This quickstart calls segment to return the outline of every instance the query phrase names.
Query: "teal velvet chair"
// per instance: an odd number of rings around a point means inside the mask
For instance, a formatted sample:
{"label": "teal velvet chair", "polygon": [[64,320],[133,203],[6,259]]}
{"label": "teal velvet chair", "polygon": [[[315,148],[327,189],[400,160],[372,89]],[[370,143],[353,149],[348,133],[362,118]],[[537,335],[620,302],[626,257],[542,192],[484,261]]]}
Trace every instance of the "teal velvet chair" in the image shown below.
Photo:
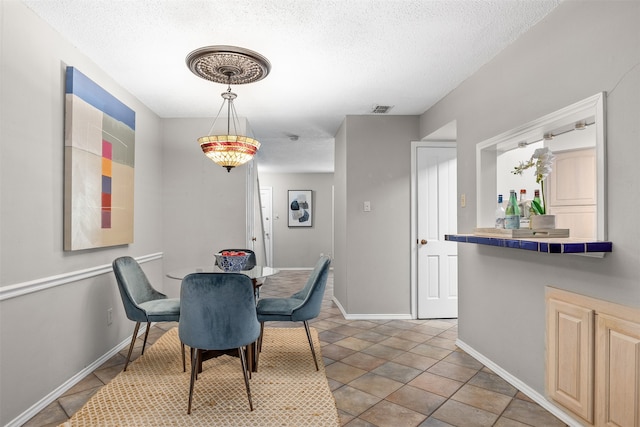
{"label": "teal velvet chair", "polygon": [[290,321],[295,322],[299,321],[303,322],[317,371],[319,368],[308,323],[309,320],[313,319],[319,315],[324,294],[331,261],[329,257],[323,255],[317,262],[303,289],[297,292],[288,298],[264,298],[258,301],[256,309],[258,319],[261,328],[256,355],[256,366],[262,346],[262,337],[264,330],[264,322],[271,321]]}
{"label": "teal velvet chair", "polygon": [[[152,322],[179,321],[180,317],[180,299],[171,299],[153,288],[144,272],[134,258],[127,256],[114,259],[112,265],[127,317],[136,323],[123,371],[126,371],[138,333],[141,322],[147,323],[141,355],[143,355]],[[184,344],[182,350],[183,371],[186,371],[184,349]]]}
{"label": "teal velvet chair", "polygon": [[179,336],[181,341],[192,348],[191,377],[187,414],[191,413],[194,385],[203,354],[208,351],[233,350],[233,355],[239,356],[243,373],[250,410],[254,411],[250,391],[247,363],[244,347],[256,342],[260,334],[260,325],[257,319],[252,280],[245,275],[238,273],[191,273],[183,279],[180,292],[181,317],[179,325]]}

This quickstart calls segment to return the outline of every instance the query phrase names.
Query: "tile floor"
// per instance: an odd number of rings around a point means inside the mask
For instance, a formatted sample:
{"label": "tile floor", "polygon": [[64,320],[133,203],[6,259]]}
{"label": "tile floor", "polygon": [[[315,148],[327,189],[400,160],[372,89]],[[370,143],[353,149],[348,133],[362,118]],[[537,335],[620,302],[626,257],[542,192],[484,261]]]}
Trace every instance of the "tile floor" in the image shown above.
{"label": "tile floor", "polygon": [[[335,397],[342,425],[348,427],[403,427],[407,426],[432,427],[480,427],[484,426],[511,427],[537,426],[542,427],[566,426],[565,424],[471,357],[455,346],[457,331],[457,319],[426,320],[346,320],[331,299],[332,291],[332,275],[330,274],[321,315],[311,323],[318,330],[329,385]],[[93,394],[122,371],[127,349],[123,350],[26,423],[26,427],[55,426],[69,419]],[[288,296],[299,289],[305,282],[309,272],[286,270],[268,279],[261,291],[261,297]],[[150,332],[149,342],[153,343],[167,330],[177,324],[156,324]],[[276,327],[302,327],[298,324],[273,322],[266,325]],[[142,340],[138,339],[134,357],[139,356]]]}

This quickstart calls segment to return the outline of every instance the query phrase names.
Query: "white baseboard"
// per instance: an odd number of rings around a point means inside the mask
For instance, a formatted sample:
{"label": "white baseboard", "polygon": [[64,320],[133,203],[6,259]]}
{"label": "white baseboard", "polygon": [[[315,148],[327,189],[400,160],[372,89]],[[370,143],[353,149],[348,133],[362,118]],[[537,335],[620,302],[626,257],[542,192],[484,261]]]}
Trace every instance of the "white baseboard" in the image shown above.
{"label": "white baseboard", "polygon": [[480,362],[510,384],[530,398],[546,410],[571,427],[584,427],[584,425],[549,401],[542,395],[514,376],[474,349],[470,346],[457,338],[456,345],[470,355]]}
{"label": "white baseboard", "polygon": [[342,314],[345,319],[350,320],[411,320],[412,318],[411,314],[348,314],[338,300],[333,296],[332,300],[338,307]]}
{"label": "white baseboard", "polygon": [[[108,352],[98,359],[70,378],[54,390],[17,417],[3,427],[19,427],[28,421],[78,383],[97,369],[123,349],[129,346],[132,338],[128,337],[113,348]],[[142,323],[137,337],[141,336],[146,330],[146,323]]]}

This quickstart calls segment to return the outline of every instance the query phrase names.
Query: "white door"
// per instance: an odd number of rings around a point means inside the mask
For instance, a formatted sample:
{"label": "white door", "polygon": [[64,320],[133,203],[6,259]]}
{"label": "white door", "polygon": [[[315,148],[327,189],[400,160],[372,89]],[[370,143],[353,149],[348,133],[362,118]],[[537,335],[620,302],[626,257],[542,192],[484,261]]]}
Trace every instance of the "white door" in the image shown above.
{"label": "white door", "polygon": [[457,170],[456,147],[440,147],[418,146],[416,154],[417,229],[417,300],[418,318],[456,318],[458,313],[457,272],[457,243],[444,240],[444,234],[455,234],[457,230]]}
{"label": "white door", "polygon": [[272,261],[272,191],[272,187],[265,187],[260,189],[261,200],[262,216],[263,223],[265,252],[266,264],[268,266],[273,266]]}

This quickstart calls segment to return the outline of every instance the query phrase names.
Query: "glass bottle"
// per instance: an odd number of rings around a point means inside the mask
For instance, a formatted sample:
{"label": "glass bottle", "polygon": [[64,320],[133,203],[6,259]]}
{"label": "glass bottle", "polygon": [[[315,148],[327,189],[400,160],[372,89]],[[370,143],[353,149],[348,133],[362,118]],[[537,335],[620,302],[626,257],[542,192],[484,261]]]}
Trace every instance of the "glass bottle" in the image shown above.
{"label": "glass bottle", "polygon": [[528,217],[528,216],[525,211],[527,199],[526,194],[526,189],[521,189],[520,191],[518,204],[520,211],[520,216],[525,218]]}
{"label": "glass bottle", "polygon": [[505,227],[505,210],[503,206],[503,195],[499,193],[498,198],[498,203],[495,212],[495,228],[498,229],[504,229]]}
{"label": "glass bottle", "polygon": [[510,190],[510,195],[506,210],[505,211],[505,229],[520,229],[520,211],[518,206],[518,202],[516,196],[515,190]]}
{"label": "glass bottle", "polygon": [[[543,207],[542,206],[542,203],[540,197],[540,191],[541,190],[538,189],[534,190],[534,197],[533,201],[537,202],[539,206]],[[532,212],[532,214],[535,214],[535,212]]]}

